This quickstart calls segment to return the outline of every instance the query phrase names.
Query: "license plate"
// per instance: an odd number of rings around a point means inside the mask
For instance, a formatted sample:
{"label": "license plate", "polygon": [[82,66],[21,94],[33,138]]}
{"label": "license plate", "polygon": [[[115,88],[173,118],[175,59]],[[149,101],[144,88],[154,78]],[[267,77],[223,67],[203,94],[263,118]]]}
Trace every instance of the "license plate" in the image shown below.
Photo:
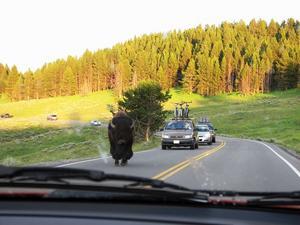
{"label": "license plate", "polygon": [[179,144],[181,142],[178,140],[174,140],[173,143],[175,144]]}

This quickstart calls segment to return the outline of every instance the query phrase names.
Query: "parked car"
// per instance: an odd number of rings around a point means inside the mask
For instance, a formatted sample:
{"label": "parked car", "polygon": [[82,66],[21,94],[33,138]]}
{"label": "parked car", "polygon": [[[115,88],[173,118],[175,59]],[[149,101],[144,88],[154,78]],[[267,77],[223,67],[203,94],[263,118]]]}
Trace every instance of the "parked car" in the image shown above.
{"label": "parked car", "polygon": [[192,120],[172,120],[167,123],[162,132],[162,135],[161,146],[163,150],[168,148],[175,147],[190,147],[190,149],[193,149],[198,148],[198,144],[196,140],[197,136],[197,132],[193,123]]}
{"label": "parked car", "polygon": [[1,118],[11,118],[14,116],[8,113],[3,113],[5,114],[1,114],[0,117]]}
{"label": "parked car", "polygon": [[96,120],[92,120],[90,123],[91,126],[101,126],[102,125],[101,121]]}
{"label": "parked car", "polygon": [[216,141],[216,133],[217,129],[215,128],[214,127],[212,123],[208,121],[200,121],[196,124],[199,125],[207,125],[209,128],[212,134],[212,142],[215,143]]}
{"label": "parked car", "polygon": [[58,119],[57,115],[55,114],[51,114],[47,116],[47,120],[53,121]]}
{"label": "parked car", "polygon": [[204,124],[205,125],[196,125],[196,128],[198,132],[197,135],[197,139],[198,143],[208,143],[206,144],[211,145],[213,141],[213,136],[211,131],[208,125]]}

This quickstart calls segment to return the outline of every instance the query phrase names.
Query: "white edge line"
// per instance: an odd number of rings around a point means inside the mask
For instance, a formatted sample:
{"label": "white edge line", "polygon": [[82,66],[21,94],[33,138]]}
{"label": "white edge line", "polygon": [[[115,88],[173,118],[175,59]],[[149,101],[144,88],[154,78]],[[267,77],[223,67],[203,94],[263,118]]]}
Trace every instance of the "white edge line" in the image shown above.
{"label": "white edge line", "polygon": [[110,158],[110,156],[106,157],[103,157],[91,159],[79,161],[74,162],[65,164],[62,164],[54,167],[60,168],[58,167],[62,167],[78,164],[88,162],[99,160],[104,159]]}
{"label": "white edge line", "polygon": [[256,141],[254,142],[257,142],[265,146],[270,150],[276,155],[291,168],[296,175],[300,178],[300,172],[289,162],[279,154],[272,148],[266,144],[262,142]]}
{"label": "white edge line", "polygon": [[[111,158],[111,156],[106,156],[108,157],[103,157],[91,159],[78,161],[70,163],[64,164],[59,165],[55,166],[56,168],[69,166],[71,165],[74,165],[88,162],[100,160]],[[134,152],[134,154],[141,153],[143,153],[156,150],[157,149],[150,149],[148,150],[136,152]]]}

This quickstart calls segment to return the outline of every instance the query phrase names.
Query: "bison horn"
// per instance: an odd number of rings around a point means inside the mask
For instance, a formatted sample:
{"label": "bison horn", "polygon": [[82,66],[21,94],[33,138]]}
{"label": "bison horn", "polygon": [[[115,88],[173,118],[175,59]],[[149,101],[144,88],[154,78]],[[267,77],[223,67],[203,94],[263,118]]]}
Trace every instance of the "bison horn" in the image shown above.
{"label": "bison horn", "polygon": [[112,128],[115,128],[116,127],[111,120],[110,124]]}

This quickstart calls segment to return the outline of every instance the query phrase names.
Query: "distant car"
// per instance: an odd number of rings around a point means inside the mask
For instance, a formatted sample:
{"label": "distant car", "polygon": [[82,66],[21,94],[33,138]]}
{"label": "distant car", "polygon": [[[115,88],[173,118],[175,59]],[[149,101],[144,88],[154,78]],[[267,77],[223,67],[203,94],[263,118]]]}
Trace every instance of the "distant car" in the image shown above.
{"label": "distant car", "polygon": [[173,147],[177,147],[181,146],[186,147],[190,147],[190,149],[193,149],[198,148],[198,143],[196,140],[197,136],[197,132],[195,129],[193,122],[190,120],[172,120],[167,123],[162,132],[161,148],[164,150],[165,149]]}
{"label": "distant car", "polygon": [[5,114],[1,114],[0,117],[1,118],[11,118],[14,116],[8,113],[3,113]]}
{"label": "distant car", "polygon": [[215,143],[216,141],[216,133],[217,129],[215,128],[214,127],[212,123],[210,122],[206,122],[200,121],[195,125],[199,126],[197,125],[207,125],[209,128],[212,134],[212,142]]}
{"label": "distant car", "polygon": [[213,136],[211,131],[208,125],[204,124],[205,125],[196,125],[196,130],[198,131],[197,136],[197,140],[199,144],[202,143],[208,143],[206,144],[211,145],[213,141]]}
{"label": "distant car", "polygon": [[53,121],[58,119],[57,115],[55,114],[51,114],[47,116],[47,120]]}
{"label": "distant car", "polygon": [[90,125],[95,126],[101,126],[102,125],[101,121],[95,120],[94,120],[90,122]]}

